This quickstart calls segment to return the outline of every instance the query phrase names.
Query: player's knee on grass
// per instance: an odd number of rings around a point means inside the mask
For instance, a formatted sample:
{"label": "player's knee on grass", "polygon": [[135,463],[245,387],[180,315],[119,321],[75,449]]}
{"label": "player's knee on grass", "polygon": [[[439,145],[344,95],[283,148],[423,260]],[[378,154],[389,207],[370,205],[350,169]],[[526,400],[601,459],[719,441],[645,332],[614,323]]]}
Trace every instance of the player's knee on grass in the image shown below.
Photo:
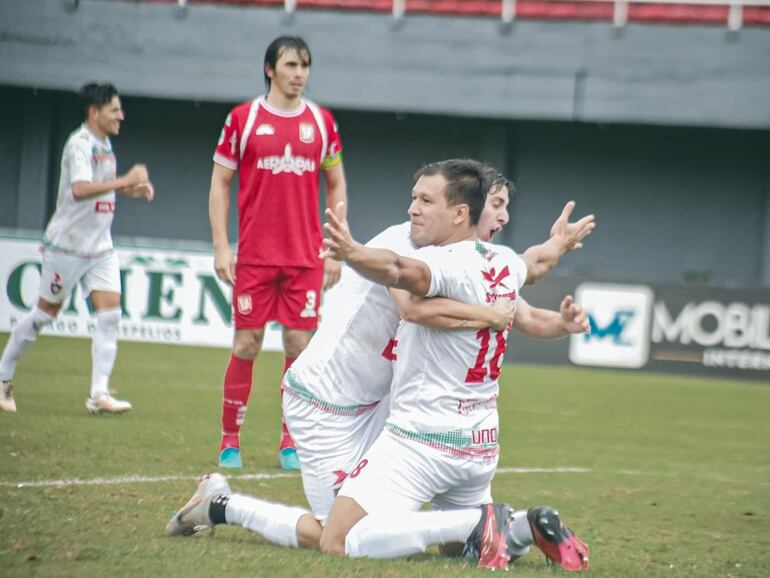
{"label": "player's knee on grass", "polygon": [[323,528],[320,523],[313,514],[306,514],[299,519],[297,523],[297,539],[299,548],[320,549],[320,545]]}
{"label": "player's knee on grass", "polygon": [[338,496],[335,501],[332,507],[321,537],[320,546],[322,552],[335,555],[345,555],[345,543],[347,535],[352,527],[367,515],[367,512],[352,498],[345,496]]}
{"label": "player's knee on grass", "polygon": [[321,551],[326,554],[336,555],[341,556],[345,556],[345,540],[346,534],[342,534],[339,532],[328,532],[325,527],[322,534],[319,542]]}

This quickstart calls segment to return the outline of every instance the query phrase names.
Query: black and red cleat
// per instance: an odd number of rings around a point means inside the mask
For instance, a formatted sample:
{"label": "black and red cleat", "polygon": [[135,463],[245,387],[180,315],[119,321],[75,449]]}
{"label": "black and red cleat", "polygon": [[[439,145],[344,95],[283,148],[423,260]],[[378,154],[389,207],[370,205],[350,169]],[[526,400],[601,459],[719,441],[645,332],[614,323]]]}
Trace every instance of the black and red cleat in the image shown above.
{"label": "black and red cleat", "polygon": [[564,526],[557,511],[550,507],[545,506],[528,509],[527,516],[536,545],[545,555],[549,561],[569,571],[580,571],[589,569],[589,547],[583,542],[568,528]]}
{"label": "black and red cleat", "polygon": [[481,505],[482,515],[480,521],[467,540],[463,552],[464,557],[477,561],[477,567],[492,569],[507,569],[511,557],[508,551],[507,539],[513,511],[510,505],[502,503]]}

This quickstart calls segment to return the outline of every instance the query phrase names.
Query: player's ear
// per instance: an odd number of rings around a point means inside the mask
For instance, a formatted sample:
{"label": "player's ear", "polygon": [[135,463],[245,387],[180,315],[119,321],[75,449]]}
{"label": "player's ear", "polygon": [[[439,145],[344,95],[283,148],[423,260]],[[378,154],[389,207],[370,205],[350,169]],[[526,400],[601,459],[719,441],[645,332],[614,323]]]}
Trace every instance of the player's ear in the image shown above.
{"label": "player's ear", "polygon": [[274,72],[269,63],[265,63],[264,66],[264,72],[267,77],[271,79],[275,78],[274,77]]}
{"label": "player's ear", "polygon": [[464,203],[461,203],[454,206],[454,213],[453,224],[457,226],[462,224],[469,216],[470,206]]}

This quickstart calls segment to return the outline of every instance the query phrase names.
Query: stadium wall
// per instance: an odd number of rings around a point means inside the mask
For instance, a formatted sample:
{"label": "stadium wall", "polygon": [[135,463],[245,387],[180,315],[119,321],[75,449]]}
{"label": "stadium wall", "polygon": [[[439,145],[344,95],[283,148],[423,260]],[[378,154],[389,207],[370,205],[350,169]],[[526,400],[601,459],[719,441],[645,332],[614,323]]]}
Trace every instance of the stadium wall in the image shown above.
{"label": "stadium wall", "polygon": [[92,78],[112,79],[126,94],[171,99],[230,102],[250,97],[261,85],[261,58],[269,41],[279,34],[302,34],[310,43],[314,56],[313,96],[337,109],[438,114],[490,118],[770,128],[770,26],[748,27],[734,33],[719,25],[629,24],[619,30],[607,22],[522,20],[504,28],[496,18],[428,15],[410,15],[396,22],[389,15],[337,10],[300,10],[290,19],[281,7],[228,6],[195,3],[182,12],[174,3],[91,0],[3,0],[0,4],[0,84],[71,91]]}
{"label": "stadium wall", "polygon": [[[390,224],[405,220],[414,170],[427,161],[458,156],[478,157],[501,168],[515,179],[520,193],[511,205],[511,223],[501,239],[521,250],[543,239],[566,199],[576,199],[579,213],[596,212],[600,226],[582,251],[566,258],[557,270],[558,275],[637,282],[683,283],[720,286],[769,286],[770,278],[770,131],[756,131],[650,126],[473,119],[431,115],[364,112],[338,109],[336,113],[342,131],[350,193],[350,219],[354,234],[363,240]],[[152,204],[120,198],[113,229],[116,236],[210,242],[207,201],[213,147],[230,104],[125,97],[126,122],[114,145],[123,171],[136,162],[147,162],[158,193]],[[73,93],[0,87],[0,98],[10,106],[0,107],[0,227],[41,231],[55,207],[61,149],[67,136],[81,120]],[[231,239],[237,238],[235,210],[230,219]]]}

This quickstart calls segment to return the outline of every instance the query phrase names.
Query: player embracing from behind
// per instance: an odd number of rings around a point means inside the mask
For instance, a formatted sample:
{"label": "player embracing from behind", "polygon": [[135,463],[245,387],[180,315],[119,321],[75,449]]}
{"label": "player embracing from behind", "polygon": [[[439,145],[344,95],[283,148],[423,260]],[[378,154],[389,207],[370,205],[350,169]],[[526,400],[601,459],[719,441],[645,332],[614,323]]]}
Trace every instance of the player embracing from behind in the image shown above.
{"label": "player embracing from behind", "polygon": [[89,296],[95,312],[96,320],[92,349],[92,379],[90,395],[86,402],[88,413],[121,413],[131,409],[131,403],[113,398],[109,391],[109,381],[116,356],[118,327],[121,316],[120,296],[121,292],[119,262],[112,245],[111,226],[115,209],[116,193],[152,200],[154,193],[145,165],[136,164],[124,175],[116,177],[116,160],[109,137],[118,135],[125,116],[117,90],[110,84],[87,84],[78,92],[85,116],[85,122],[69,136],[63,150],[57,207],[45,231],[38,304],[15,327],[0,359],[0,381],[2,385],[0,409],[16,412],[12,381],[17,361],[43,328],[54,320],[76,283],[80,283],[84,294]]}
{"label": "player embracing from behind", "polygon": [[[232,353],[225,373],[219,467],[242,468],[239,432],[244,420],[252,385],[253,363],[261,350],[266,322],[274,320],[282,324],[286,370],[306,347],[317,325],[321,290],[336,283],[340,276],[340,264],[331,260],[321,261],[317,257],[322,241],[319,204],[319,175],[324,173],[327,207],[346,200],[346,187],[341,155],[341,142],[334,119],[329,111],[302,97],[310,71],[311,55],[307,44],[299,37],[282,36],[274,40],[265,51],[264,70],[267,94],[236,106],[227,117],[215,153],[210,192],[209,209],[215,255],[215,270],[221,280],[233,286],[235,333]],[[230,187],[237,172],[238,176],[238,205],[239,228],[237,263],[229,245],[227,233]],[[278,456],[284,469],[299,470],[299,463],[293,442],[283,422]]]}

